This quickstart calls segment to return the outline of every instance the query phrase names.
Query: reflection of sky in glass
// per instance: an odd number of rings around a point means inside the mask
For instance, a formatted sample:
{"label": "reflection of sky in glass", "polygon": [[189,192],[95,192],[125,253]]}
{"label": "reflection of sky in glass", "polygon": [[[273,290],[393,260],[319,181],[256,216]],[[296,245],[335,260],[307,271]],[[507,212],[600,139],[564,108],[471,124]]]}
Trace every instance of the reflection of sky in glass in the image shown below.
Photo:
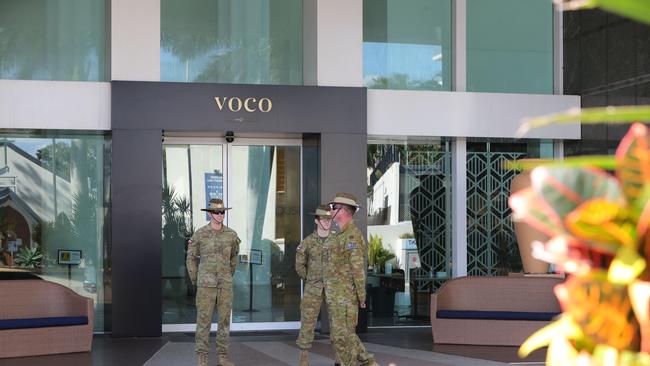
{"label": "reflection of sky in glass", "polygon": [[431,45],[377,42],[364,42],[363,48],[364,54],[364,81],[366,85],[375,78],[383,76],[385,77],[396,74],[403,74],[408,76],[411,82],[418,81],[428,81],[432,79],[437,75],[442,73],[442,47],[438,45]]}
{"label": "reflection of sky in glass", "polygon": [[[52,144],[53,140],[50,138],[13,138],[9,137],[8,140],[18,147],[26,152],[31,156],[36,157],[36,151],[45,147]],[[55,142],[58,143],[62,142],[68,145],[72,144],[70,139],[55,139]]]}

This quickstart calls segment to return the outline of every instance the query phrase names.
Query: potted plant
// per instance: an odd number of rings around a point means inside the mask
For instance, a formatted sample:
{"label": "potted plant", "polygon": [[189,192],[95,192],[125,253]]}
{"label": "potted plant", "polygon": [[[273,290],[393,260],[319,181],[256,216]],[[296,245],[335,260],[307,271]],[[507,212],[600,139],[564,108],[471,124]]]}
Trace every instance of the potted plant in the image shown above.
{"label": "potted plant", "polygon": [[40,247],[36,245],[33,248],[23,247],[17,252],[14,260],[15,264],[19,267],[33,269],[40,267],[42,262],[43,256],[41,252]]}
{"label": "potted plant", "polygon": [[371,234],[369,239],[368,246],[368,264],[372,269],[374,274],[380,273],[386,262],[387,261],[394,258],[395,256],[391,251],[383,247],[383,240],[379,235],[375,235]]}

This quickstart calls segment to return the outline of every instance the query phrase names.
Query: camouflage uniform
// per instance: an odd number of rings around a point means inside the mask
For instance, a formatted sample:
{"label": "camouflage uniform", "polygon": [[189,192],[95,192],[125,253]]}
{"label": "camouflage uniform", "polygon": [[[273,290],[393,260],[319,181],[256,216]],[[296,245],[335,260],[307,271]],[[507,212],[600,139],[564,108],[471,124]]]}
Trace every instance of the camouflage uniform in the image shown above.
{"label": "camouflage uniform", "polygon": [[332,233],[325,238],[321,238],[316,231],[305,238],[301,243],[297,249],[295,267],[298,274],[305,282],[304,295],[301,301],[301,329],[296,343],[299,348],[303,350],[310,349],[314,338],[314,329],[322,303],[324,299],[324,281],[323,283],[327,251],[334,241],[335,237]]}
{"label": "camouflage uniform", "polygon": [[189,276],[193,284],[197,284],[198,288],[196,296],[197,317],[196,338],[196,353],[208,355],[209,347],[209,335],[213,311],[216,302],[218,317],[218,324],[216,344],[218,355],[227,355],[229,344],[230,315],[232,307],[232,277],[236,269],[240,240],[235,231],[223,225],[220,231],[214,230],[209,223],[196,231],[189,244],[186,265]]}
{"label": "camouflage uniform", "polygon": [[352,220],[342,227],[328,253],[328,260],[329,264],[326,268],[325,279],[325,288],[326,300],[330,317],[331,328],[330,339],[335,350],[341,361],[341,366],[354,366],[358,360],[364,365],[374,364],[374,357],[368,353],[355,332],[358,319],[358,309],[360,303],[365,302],[366,296],[366,267],[367,245],[365,239]]}

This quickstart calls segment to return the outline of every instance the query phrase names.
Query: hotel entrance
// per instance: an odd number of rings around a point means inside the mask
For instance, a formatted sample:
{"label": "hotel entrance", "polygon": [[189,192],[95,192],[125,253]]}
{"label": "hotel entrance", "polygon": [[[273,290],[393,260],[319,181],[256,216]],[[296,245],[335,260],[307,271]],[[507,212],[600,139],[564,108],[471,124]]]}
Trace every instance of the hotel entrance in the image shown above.
{"label": "hotel entrance", "polygon": [[[165,136],[162,154],[162,331],[194,331],[196,318],[195,289],[191,284],[185,266],[187,243],[193,232],[208,223],[207,213],[201,210],[211,198],[222,198],[230,209],[227,213],[225,224],[237,232],[241,240],[238,264],[233,280],[233,308],[231,329],[236,330],[289,329],[299,327],[300,280],[294,271],[295,251],[302,237],[301,226],[302,198],[301,183],[301,139],[248,139],[238,138],[232,142],[221,139],[203,139]],[[213,319],[216,327],[217,317],[215,312]]]}

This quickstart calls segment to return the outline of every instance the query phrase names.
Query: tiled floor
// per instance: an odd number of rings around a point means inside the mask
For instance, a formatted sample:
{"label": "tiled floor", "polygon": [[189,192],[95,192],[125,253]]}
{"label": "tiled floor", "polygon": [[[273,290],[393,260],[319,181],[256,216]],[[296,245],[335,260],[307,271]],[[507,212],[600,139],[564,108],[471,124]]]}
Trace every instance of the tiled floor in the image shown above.
{"label": "tiled floor", "polygon": [[[525,363],[543,365],[544,352],[536,352],[524,361],[518,358],[515,347],[458,346],[440,345],[433,347],[430,328],[373,328],[361,336],[370,351],[376,353],[381,364],[391,364],[397,366],[424,365],[489,365]],[[192,353],[194,337],[192,333],[169,333],[157,338],[113,338],[108,335],[94,336],[92,353],[43,356],[0,360],[0,366],[23,366],[94,365],[141,366],[151,359],[148,365],[162,365],[159,359],[165,359],[163,352],[175,353],[180,352]],[[259,332],[233,333],[231,338],[233,358],[239,366],[268,364],[293,365],[297,363],[297,350],[293,343],[297,335],[296,331],[281,332]],[[326,336],[317,335],[312,358],[315,366],[328,364],[333,356]],[[284,348],[284,352],[277,351]]]}

